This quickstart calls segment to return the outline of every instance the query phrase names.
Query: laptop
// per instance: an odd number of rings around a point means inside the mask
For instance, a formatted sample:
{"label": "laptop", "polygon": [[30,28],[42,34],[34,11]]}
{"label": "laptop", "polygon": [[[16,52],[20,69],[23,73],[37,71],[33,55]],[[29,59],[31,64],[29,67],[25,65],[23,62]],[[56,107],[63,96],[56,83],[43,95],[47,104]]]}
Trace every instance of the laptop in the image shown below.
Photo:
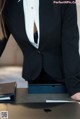
{"label": "laptop", "polygon": [[30,101],[31,97],[32,99],[33,104],[34,102],[41,103],[39,102],[52,103],[73,103],[77,101],[72,100],[69,96],[65,85],[63,84],[29,84],[28,89],[28,95],[27,95]]}

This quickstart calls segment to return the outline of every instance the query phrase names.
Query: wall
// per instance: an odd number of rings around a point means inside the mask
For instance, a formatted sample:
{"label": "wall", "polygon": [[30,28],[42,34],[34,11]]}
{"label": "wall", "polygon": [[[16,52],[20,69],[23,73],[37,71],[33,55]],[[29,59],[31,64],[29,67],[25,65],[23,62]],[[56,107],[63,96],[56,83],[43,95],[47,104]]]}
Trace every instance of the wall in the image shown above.
{"label": "wall", "polygon": [[0,59],[0,65],[22,65],[23,61],[23,56],[21,51],[17,44],[12,36],[12,34],[9,39],[5,49]]}

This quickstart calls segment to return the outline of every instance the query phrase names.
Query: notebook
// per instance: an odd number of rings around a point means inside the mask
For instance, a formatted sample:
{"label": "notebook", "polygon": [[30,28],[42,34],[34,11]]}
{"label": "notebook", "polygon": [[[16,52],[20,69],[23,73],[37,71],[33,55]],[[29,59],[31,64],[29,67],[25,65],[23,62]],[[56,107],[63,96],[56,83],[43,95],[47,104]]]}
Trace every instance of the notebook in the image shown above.
{"label": "notebook", "polygon": [[7,83],[1,83],[0,86],[0,102],[13,101],[15,101],[16,92],[16,88],[17,86],[16,82],[11,82]]}

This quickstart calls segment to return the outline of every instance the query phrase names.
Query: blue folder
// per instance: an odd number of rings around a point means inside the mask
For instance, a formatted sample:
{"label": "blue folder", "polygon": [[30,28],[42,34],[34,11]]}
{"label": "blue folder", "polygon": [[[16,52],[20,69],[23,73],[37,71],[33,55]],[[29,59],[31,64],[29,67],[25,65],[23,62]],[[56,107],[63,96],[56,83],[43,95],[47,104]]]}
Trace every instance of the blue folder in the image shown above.
{"label": "blue folder", "polygon": [[46,94],[50,93],[48,94],[57,93],[67,93],[67,89],[66,89],[65,85],[61,84],[29,84],[28,91],[29,94]]}

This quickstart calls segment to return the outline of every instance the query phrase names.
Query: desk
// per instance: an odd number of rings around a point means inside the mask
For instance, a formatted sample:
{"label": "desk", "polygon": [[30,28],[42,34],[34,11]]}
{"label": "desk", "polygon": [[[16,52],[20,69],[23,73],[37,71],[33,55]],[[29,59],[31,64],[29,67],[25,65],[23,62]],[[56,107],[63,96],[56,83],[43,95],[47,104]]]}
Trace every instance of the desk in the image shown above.
{"label": "desk", "polygon": [[[80,119],[80,105],[77,103],[72,103],[60,104],[56,104],[58,105],[51,103],[52,104],[45,103],[46,96],[48,96],[48,97],[52,95],[51,93],[51,95],[47,94],[43,96],[41,93],[41,95],[37,95],[26,94],[27,93],[27,89],[23,88],[21,89],[17,89],[16,96],[16,102],[14,103],[1,103],[0,106],[0,111],[8,111],[8,119]],[[39,98],[37,100],[36,96]],[[32,101],[33,99],[33,103]],[[2,117],[1,119],[3,119]]]}
{"label": "desk", "polygon": [[70,101],[71,100],[68,95],[67,93],[63,94],[28,94],[28,89],[26,88],[17,88],[16,97],[16,103],[46,103],[46,99],[49,100],[56,99],[54,100],[58,99],[62,99],[60,100],[64,99],[62,100],[66,99]]}

